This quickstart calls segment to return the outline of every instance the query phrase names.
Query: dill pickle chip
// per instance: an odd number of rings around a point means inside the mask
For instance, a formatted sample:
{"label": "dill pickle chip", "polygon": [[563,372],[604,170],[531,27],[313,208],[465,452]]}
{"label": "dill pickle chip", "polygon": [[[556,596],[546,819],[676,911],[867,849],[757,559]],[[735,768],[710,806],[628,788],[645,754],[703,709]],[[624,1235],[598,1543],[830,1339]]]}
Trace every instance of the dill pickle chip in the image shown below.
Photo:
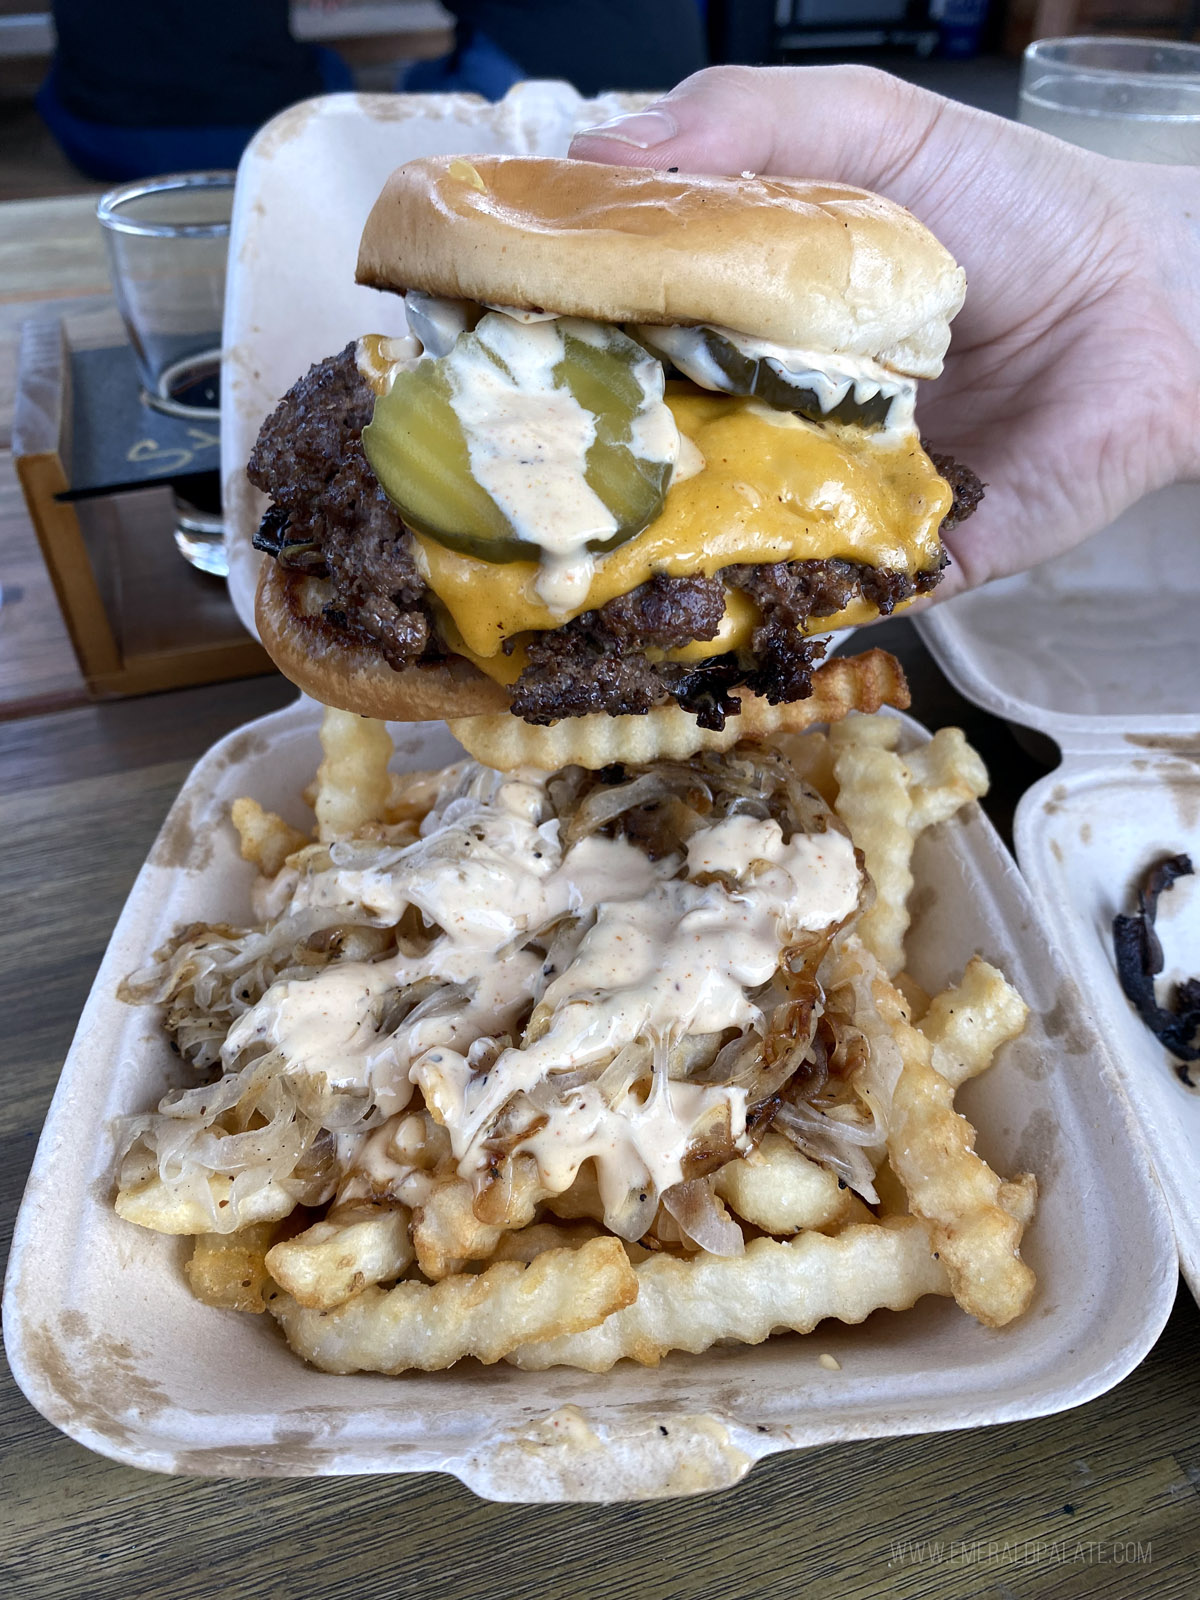
{"label": "dill pickle chip", "polygon": [[363,449],[379,482],[412,528],[464,553],[495,561],[537,558],[537,548],[518,539],[507,517],[472,475],[465,435],[453,408],[446,358],[421,359],[413,368],[398,372],[390,392],[377,397],[371,423],[362,432]]}
{"label": "dill pickle chip", "polygon": [[752,358],[739,351],[733,343],[711,329],[703,329],[702,341],[713,363],[728,381],[730,393],[758,398],[774,408],[798,413],[814,421],[833,421],[845,424],[855,424],[868,429],[885,427],[892,397],[881,393],[861,402],[854,398],[853,388],[829,411],[822,410],[817,390],[797,381],[777,362]]}
{"label": "dill pickle chip", "polygon": [[[660,513],[673,469],[674,448],[668,461],[638,454],[633,444],[634,429],[652,397],[662,404],[662,369],[660,363],[618,329],[569,321],[563,329],[564,359],[555,372],[579,403],[596,418],[596,438],[586,457],[586,481],[615,517],[619,529],[610,539],[589,541],[588,549],[597,552],[611,550],[643,530]],[[603,342],[592,342],[595,334],[603,335]]]}
{"label": "dill pickle chip", "polygon": [[[391,390],[377,399],[372,420],[363,433],[364,452],[384,489],[412,528],[462,553],[491,562],[538,559],[546,547],[480,483],[472,470],[470,442],[485,452],[493,483],[504,483],[510,507],[527,482],[534,499],[556,472],[559,503],[571,500],[570,466],[553,461],[553,446],[563,427],[564,390],[583,409],[592,434],[577,481],[585,501],[588,488],[601,503],[594,520],[605,525],[589,538],[584,530],[575,549],[610,550],[640,532],[660,513],[678,448],[673,418],[662,401],[662,365],[616,328],[569,319],[524,325],[492,312],[441,358],[425,357],[397,372]],[[469,429],[463,425],[462,410],[472,418]]]}

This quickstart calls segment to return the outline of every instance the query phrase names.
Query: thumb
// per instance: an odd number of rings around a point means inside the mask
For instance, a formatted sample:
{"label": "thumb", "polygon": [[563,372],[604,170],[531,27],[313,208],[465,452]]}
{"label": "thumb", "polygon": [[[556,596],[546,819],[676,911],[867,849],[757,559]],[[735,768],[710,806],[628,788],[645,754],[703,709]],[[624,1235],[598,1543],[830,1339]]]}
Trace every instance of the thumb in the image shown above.
{"label": "thumb", "polygon": [[884,191],[909,209],[930,211],[920,203],[958,158],[970,158],[971,167],[986,155],[997,132],[1010,127],[1003,120],[952,102],[875,69],[850,65],[789,68],[717,67],[695,74],[649,107],[576,134],[570,148],[571,157],[614,164],[700,172],[810,176]]}

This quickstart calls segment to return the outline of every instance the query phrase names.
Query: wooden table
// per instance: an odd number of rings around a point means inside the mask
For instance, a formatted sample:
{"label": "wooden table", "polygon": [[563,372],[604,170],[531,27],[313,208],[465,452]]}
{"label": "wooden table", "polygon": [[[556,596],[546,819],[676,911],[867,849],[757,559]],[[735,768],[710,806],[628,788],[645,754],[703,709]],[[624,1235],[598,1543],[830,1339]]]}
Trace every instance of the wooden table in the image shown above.
{"label": "wooden table", "polygon": [[[0,1422],[6,1447],[1,1467],[0,1592],[14,1600],[303,1600],[498,1599],[503,1596],[632,1600],[710,1596],[789,1600],[960,1597],[1008,1600],[1194,1600],[1200,1579],[1200,1313],[1183,1290],[1168,1328],[1144,1364],[1114,1392],[1066,1415],[983,1431],[842,1445],[769,1459],[735,1490],[699,1500],[613,1507],[510,1507],[485,1504],[444,1476],[234,1481],[162,1478],[111,1463],[74,1444],[33,1413],[5,1371],[0,1381]],[[273,677],[14,719],[0,725],[0,1018],[0,1140],[0,1230],[6,1244],[46,1107],[87,991],[127,890],[190,763],[231,727],[285,704],[293,691]],[[913,682],[915,712],[932,727],[956,721],[983,752],[995,779],[988,809],[1004,832],[1019,794],[1042,770],[1002,724],[959,699],[904,621],[884,624],[875,638],[902,656]],[[64,299],[80,289],[66,250],[57,269]],[[0,311],[4,310],[4,241],[0,230]]]}
{"label": "wooden table", "polygon": [[101,231],[96,219],[94,195],[0,203],[0,590],[0,718],[81,703],[86,691],[18,484],[12,462],[11,431],[21,327],[31,317],[67,317],[76,333],[115,343],[123,336],[113,301]]}

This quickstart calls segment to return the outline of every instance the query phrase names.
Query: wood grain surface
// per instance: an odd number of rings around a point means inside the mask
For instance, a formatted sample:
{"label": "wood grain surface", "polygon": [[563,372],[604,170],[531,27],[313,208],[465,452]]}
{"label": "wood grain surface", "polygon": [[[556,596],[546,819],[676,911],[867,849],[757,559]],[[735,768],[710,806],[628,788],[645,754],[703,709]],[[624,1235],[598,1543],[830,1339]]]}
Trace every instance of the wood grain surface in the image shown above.
{"label": "wood grain surface", "polygon": [[[1112,1393],[1065,1415],[987,1430],[836,1446],[770,1459],[734,1490],[694,1500],[613,1507],[517,1507],[485,1504],[445,1476],[233,1481],[159,1478],[91,1455],[36,1416],[5,1372],[0,1390],[1,1466],[0,1593],[15,1600],[289,1600],[517,1597],[692,1600],[707,1596],[794,1599],[1194,1600],[1200,1584],[1200,1313],[1183,1290],[1168,1328],[1144,1364]],[[30,717],[0,726],[0,814],[4,916],[0,923],[1,1210],[4,1246],[56,1076],[112,925],[161,819],[192,761],[232,726],[286,703],[292,691],[276,677]],[[989,807],[1003,828],[1019,792],[1042,771],[1003,725],[959,701],[903,621],[872,633],[902,656],[913,680],[915,713],[932,726],[957,721],[985,751],[997,781]]]}
{"label": "wood grain surface", "polygon": [[95,215],[96,195],[0,203],[0,590],[0,719],[77,704],[86,698],[84,684],[16,478],[11,459],[11,425],[21,327],[28,318],[64,318],[77,347],[102,347],[122,338],[121,322],[112,301],[102,233]]}
{"label": "wood grain surface", "polygon": [[[94,195],[0,204],[0,684],[0,720],[80,704],[88,694],[14,470],[11,452],[12,418],[22,326],[27,321],[62,323],[71,350],[103,349],[122,342],[126,335],[111,294],[102,231],[95,215]],[[208,666],[215,675],[245,671],[250,644],[213,581],[190,572],[179,559],[162,519],[169,514],[155,496],[126,499],[118,532],[125,552],[124,605],[110,618],[123,643],[125,666],[100,660],[93,638],[92,668],[97,692],[122,692],[200,677],[195,658],[178,650],[178,638],[205,645],[217,659]],[[161,588],[164,578],[175,591],[167,605],[154,607],[138,589],[143,579]],[[110,513],[115,502],[93,502],[90,521]],[[80,608],[84,617],[95,615],[94,605]],[[182,617],[185,623],[176,634],[170,626]]]}

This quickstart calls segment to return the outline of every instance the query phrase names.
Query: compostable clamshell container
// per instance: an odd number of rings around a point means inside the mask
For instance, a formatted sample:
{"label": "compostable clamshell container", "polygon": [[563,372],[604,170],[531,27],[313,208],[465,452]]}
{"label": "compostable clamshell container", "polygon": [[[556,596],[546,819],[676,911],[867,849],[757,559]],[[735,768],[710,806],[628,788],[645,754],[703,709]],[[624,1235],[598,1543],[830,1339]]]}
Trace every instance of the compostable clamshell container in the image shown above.
{"label": "compostable clamshell container", "polygon": [[[1171,1058],[1127,1002],[1117,980],[1112,937],[1113,915],[1135,909],[1136,888],[1147,867],[1166,855],[1189,853],[1200,871],[1200,484],[1180,483],[1149,496],[1081,547],[1048,563],[955,599],[918,618],[918,626],[944,672],[967,697],[1003,718],[1051,738],[1061,749],[1062,763],[1023,796],[1014,823],[1016,852],[1042,922],[1058,945],[1115,1059],[1121,1081],[1149,1143],[1170,1206],[1184,1277],[1200,1298],[1200,1092],[1182,1083]],[[1160,897],[1156,927],[1166,959],[1158,990],[1162,1002],[1176,981],[1200,974],[1200,880],[1191,876]]]}
{"label": "compostable clamshell container", "polygon": [[[907,1313],[878,1312],[857,1328],[826,1321],[812,1335],[670,1358],[653,1371],[622,1364],[603,1377],[560,1369],[535,1374],[466,1362],[443,1374],[335,1377],[306,1368],[286,1347],[269,1319],[202,1307],[191,1297],[182,1270],[189,1243],[121,1221],[111,1206],[122,1117],[149,1108],[181,1075],[153,1007],[129,1007],[116,998],[117,985],[181,924],[197,920],[249,921],[252,867],[241,860],[227,813],[234,797],[247,793],[299,825],[312,825],[298,797],[319,763],[319,707],[302,702],[233,733],[201,760],[177,800],[126,905],[86,1006],[46,1123],[16,1231],[4,1310],[8,1357],[24,1391],[43,1414],[82,1443],[130,1464],[176,1472],[256,1475],[445,1470],[490,1499],[613,1500],[713,1489],[734,1482],[767,1453],[822,1442],[957,1428],[1033,1416],[1079,1404],[1118,1382],[1150,1349],[1172,1305],[1177,1270],[1165,1208],[1110,1062],[1075,985],[1046,943],[1024,882],[977,805],[921,837],[916,851],[910,969],[931,992],[954,980],[974,951],[1000,966],[1032,1004],[1031,1025],[958,1100],[979,1129],[979,1151],[1004,1174],[1031,1169],[1040,1181],[1039,1211],[1022,1250],[1039,1277],[1032,1308],[1007,1330],[987,1331],[947,1301],[925,1299]],[[442,724],[397,726],[398,768],[429,768],[462,754]],[[840,1370],[822,1367],[819,1354],[833,1354]],[[905,718],[907,740],[927,737]]]}
{"label": "compostable clamshell container", "polygon": [[[1022,1247],[1039,1280],[1029,1313],[1004,1331],[985,1330],[947,1301],[927,1299],[907,1313],[877,1312],[859,1327],[826,1322],[810,1335],[669,1358],[656,1370],[623,1363],[603,1377],[558,1368],[536,1374],[466,1362],[443,1374],[335,1377],[309,1369],[288,1351],[270,1320],[203,1307],[192,1298],[181,1270],[188,1243],[123,1223],[111,1209],[121,1118],[148,1108],[180,1075],[153,1009],[122,1005],[115,990],[181,922],[249,920],[252,867],[241,860],[227,810],[242,793],[310,827],[300,795],[319,763],[319,709],[304,699],[221,740],[190,775],[132,891],[93,987],[49,1113],[16,1231],[4,1305],[8,1354],[21,1388],[42,1413],[80,1442],[126,1463],[171,1472],[250,1476],[444,1470],[494,1500],[618,1500],[719,1489],[769,1453],[828,1442],[976,1426],[1044,1414],[1082,1403],[1117,1383],[1151,1348],[1171,1308],[1177,1273],[1167,1212],[1140,1135],[1081,990],[1046,939],[1028,889],[978,805],[923,834],[915,851],[909,969],[933,993],[955,980],[974,952],[999,965],[1032,1004],[1030,1027],[958,1096],[979,1129],[979,1151],[1005,1175],[1031,1169],[1040,1181],[1039,1211]],[[529,84],[493,108],[469,97],[330,97],[288,111],[260,134],[243,162],[234,217],[222,428],[226,502],[232,521],[234,601],[250,622],[256,562],[249,542],[261,508],[241,472],[261,419],[305,367],[365,330],[400,331],[400,302],[353,286],[357,233],[386,174],[404,158],[427,151],[564,150],[571,128],[612,113],[615,101],[584,103],[565,86]],[[461,754],[445,727],[431,724],[395,728],[398,769],[436,766]],[[903,718],[907,744],[928,736]]]}

